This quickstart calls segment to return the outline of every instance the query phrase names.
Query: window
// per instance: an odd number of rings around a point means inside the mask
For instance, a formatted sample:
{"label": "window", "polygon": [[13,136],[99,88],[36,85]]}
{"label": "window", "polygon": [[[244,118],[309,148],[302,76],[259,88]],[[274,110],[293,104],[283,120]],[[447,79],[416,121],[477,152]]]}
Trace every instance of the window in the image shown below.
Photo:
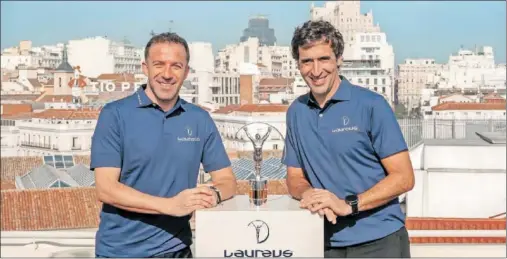
{"label": "window", "polygon": [[386,83],[386,79],[384,77],[382,80],[382,84],[385,85]]}
{"label": "window", "polygon": [[58,169],[63,168],[69,168],[73,166],[74,166],[74,164],[73,157],[68,155],[48,155],[43,157],[44,164],[54,167]]}
{"label": "window", "polygon": [[77,147],[78,137],[73,137],[72,142],[72,147],[75,148]]}

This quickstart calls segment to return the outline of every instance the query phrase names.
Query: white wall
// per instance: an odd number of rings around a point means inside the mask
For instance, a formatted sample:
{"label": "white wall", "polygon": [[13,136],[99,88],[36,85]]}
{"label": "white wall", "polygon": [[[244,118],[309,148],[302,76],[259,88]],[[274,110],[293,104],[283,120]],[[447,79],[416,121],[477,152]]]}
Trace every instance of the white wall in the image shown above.
{"label": "white wall", "polygon": [[502,213],[506,211],[506,172],[463,172],[455,171],[451,172],[433,171],[427,173],[427,182],[425,182],[427,192],[424,198],[427,208],[421,216],[432,217],[449,217],[472,218],[487,218]]}
{"label": "white wall", "polygon": [[486,218],[506,211],[506,152],[505,145],[465,146],[430,146],[427,145],[411,150],[410,154],[415,174],[415,188],[407,194],[407,217],[446,217],[469,218]]}

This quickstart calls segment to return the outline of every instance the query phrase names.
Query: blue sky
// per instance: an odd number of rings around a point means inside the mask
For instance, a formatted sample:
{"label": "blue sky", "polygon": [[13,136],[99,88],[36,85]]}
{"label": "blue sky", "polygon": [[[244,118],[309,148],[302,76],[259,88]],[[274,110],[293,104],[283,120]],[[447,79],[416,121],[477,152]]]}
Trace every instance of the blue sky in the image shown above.
{"label": "blue sky", "polygon": [[[269,2],[253,1],[199,2],[195,1],[181,2],[122,2],[118,1],[58,2],[41,1],[37,2],[24,2],[1,1],[1,48],[17,45],[20,40],[31,39],[34,45],[53,44],[83,37],[106,35],[113,40],[121,40],[125,37],[141,48],[148,40],[150,31],[160,32],[165,31],[170,27],[190,41],[204,41],[211,42],[215,50],[229,44],[237,43],[251,15],[262,14],[267,15],[280,45],[289,45],[295,27],[309,18],[310,2],[300,1]],[[374,22],[380,24],[382,30],[387,33],[388,41],[393,45],[397,63],[406,58],[434,58],[439,62],[446,62],[450,54],[457,51],[461,45],[472,49],[476,45],[489,45],[494,48],[496,62],[506,63],[506,1],[429,1],[425,2],[401,1],[361,1],[361,12],[373,10]],[[323,6],[323,1],[315,1],[316,6]]]}

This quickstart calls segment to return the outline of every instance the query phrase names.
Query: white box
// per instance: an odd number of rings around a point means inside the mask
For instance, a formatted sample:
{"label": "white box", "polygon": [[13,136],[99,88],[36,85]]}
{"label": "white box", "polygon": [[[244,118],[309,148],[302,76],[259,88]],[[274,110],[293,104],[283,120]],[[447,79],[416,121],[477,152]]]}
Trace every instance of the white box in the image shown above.
{"label": "white box", "polygon": [[247,195],[238,195],[214,208],[196,211],[195,220],[195,257],[324,257],[324,219],[317,214],[313,214],[308,210],[299,208],[299,202],[287,195],[273,196],[268,196],[268,202],[260,207],[251,206]]}

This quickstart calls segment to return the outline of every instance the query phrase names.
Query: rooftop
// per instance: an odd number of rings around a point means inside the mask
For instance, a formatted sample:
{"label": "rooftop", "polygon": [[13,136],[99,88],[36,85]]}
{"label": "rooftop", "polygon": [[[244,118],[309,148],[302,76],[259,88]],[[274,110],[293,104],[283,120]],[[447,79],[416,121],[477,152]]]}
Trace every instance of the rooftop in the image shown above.
{"label": "rooftop", "polygon": [[506,110],[506,103],[459,103],[447,102],[432,107],[432,110],[436,111],[451,110]]}

